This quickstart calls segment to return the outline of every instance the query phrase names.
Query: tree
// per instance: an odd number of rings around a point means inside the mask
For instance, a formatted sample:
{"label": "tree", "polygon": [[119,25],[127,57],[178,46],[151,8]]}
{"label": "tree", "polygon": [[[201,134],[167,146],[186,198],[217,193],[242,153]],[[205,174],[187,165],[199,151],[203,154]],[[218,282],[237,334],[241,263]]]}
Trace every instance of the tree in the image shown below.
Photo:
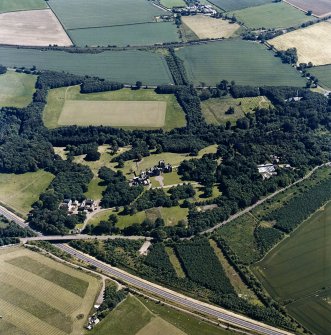
{"label": "tree", "polygon": [[136,81],[136,85],[135,85],[137,89],[140,89],[142,85],[142,82],[140,81]]}
{"label": "tree", "polygon": [[307,16],[311,16],[313,13],[313,11],[312,10],[308,10],[307,12]]}

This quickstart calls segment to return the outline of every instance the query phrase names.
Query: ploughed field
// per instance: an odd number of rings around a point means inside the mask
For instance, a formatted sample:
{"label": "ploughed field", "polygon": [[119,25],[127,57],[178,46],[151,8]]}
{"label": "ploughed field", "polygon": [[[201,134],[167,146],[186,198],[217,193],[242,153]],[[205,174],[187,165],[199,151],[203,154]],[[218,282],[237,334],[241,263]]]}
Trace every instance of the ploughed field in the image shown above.
{"label": "ploughed field", "polygon": [[236,84],[240,85],[261,86],[295,86],[300,87],[304,85],[305,81],[296,70],[281,62],[280,58],[276,58],[272,52],[267,50],[265,46],[255,43],[238,40],[227,40],[225,41],[215,42],[182,48],[177,51],[177,55],[183,60],[189,79],[198,85],[204,83],[207,85],[215,85],[224,79],[230,81],[234,80]]}
{"label": "ploughed field", "polygon": [[134,50],[124,51],[108,51],[96,54],[74,54],[61,51],[44,51],[29,49],[4,48],[0,48],[0,57],[4,66],[32,67],[34,64],[39,70],[47,69],[61,72],[62,71],[80,75],[87,75],[94,76],[124,83],[133,84],[137,81],[141,81],[145,84],[154,85],[172,83],[173,81],[165,60],[162,56],[151,52]]}
{"label": "ploughed field", "polygon": [[320,17],[325,16],[331,13],[331,2],[328,0],[287,0],[285,1],[305,11],[307,11],[312,10],[313,14]]}
{"label": "ploughed field", "polygon": [[52,128],[65,125],[107,125],[116,127],[131,128],[163,128],[167,130],[180,126],[185,126],[185,116],[174,95],[166,94],[167,95],[156,94],[152,89],[144,89],[138,90],[124,89],[116,91],[99,93],[85,94],[79,94],[79,86],[55,89],[50,91],[48,97],[48,102],[45,109],[43,117],[44,122],[47,127]]}
{"label": "ploughed field", "polygon": [[0,297],[1,335],[46,335],[76,335],[80,335],[100,286],[97,279],[84,273],[23,248],[11,248],[0,251]]}
{"label": "ploughed field", "polygon": [[325,335],[329,334],[331,327],[331,322],[329,316],[331,312],[330,300],[331,296],[330,284],[331,278],[331,228],[330,224],[331,212],[331,201],[321,209],[316,212],[288,237],[277,246],[260,262],[254,267],[254,271],[264,285],[272,296],[286,304],[286,307],[290,314],[312,331],[318,334]]}

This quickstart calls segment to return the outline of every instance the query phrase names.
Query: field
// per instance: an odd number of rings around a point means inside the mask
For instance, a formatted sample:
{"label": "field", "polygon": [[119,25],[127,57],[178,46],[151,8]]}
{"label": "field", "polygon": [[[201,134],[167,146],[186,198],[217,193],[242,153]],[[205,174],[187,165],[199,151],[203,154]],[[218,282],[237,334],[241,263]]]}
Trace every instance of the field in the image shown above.
{"label": "field", "polygon": [[330,43],[331,27],[331,22],[321,22],[312,26],[294,31],[277,37],[269,41],[269,43],[279,50],[284,50],[295,47],[297,49],[298,59],[298,63],[305,63],[312,62],[314,66],[329,64],[331,63],[331,47]]}
{"label": "field", "polygon": [[210,245],[211,245],[223,268],[226,274],[229,279],[231,284],[234,288],[238,296],[248,301],[253,304],[262,305],[262,304],[252,290],[249,289],[245,283],[244,283],[239,275],[228,261],[224,255],[222,251],[217,245],[217,243],[213,240],[209,240]]}
{"label": "field", "polygon": [[93,303],[100,286],[97,279],[77,270],[56,262],[38,254],[23,248],[11,248],[0,252],[1,271],[0,276],[0,304],[1,324],[5,321],[5,329],[1,328],[1,335],[42,335],[46,334],[53,335],[79,335]]}
{"label": "field", "polygon": [[35,172],[31,172],[23,174],[18,175],[12,174],[0,174],[0,202],[3,203],[22,215],[26,215],[31,209],[31,205],[38,200],[40,194],[46,190],[53,178],[53,175],[49,173],[42,170]]}
{"label": "field", "polygon": [[209,2],[222,9],[225,11],[231,11],[240,9],[244,8],[257,6],[272,2],[272,0],[235,0],[237,1],[229,0],[210,0]]}
{"label": "field", "polygon": [[[227,121],[234,122],[238,119],[244,117],[246,113],[254,113],[255,108],[268,108],[273,105],[266,97],[262,96],[261,97],[243,98],[228,98],[210,99],[202,102],[202,111],[207,123],[212,124],[225,124]],[[234,114],[226,114],[226,113],[230,107],[234,107]]]}
{"label": "field", "polygon": [[203,15],[197,15],[193,16],[182,16],[182,22],[192,30],[200,39],[215,38],[223,38],[221,37],[227,38],[233,35],[240,27],[238,24],[232,24],[228,22],[230,21],[218,19],[213,18]]}
{"label": "field", "polygon": [[324,87],[330,90],[331,90],[331,65],[327,65],[329,66],[324,66],[314,67],[310,69],[309,70],[310,73],[315,76],[319,79],[319,84]]}
{"label": "field", "polygon": [[160,0],[160,3],[164,6],[171,9],[173,7],[185,7],[186,5],[186,3],[182,0]]}
{"label": "field", "polygon": [[159,43],[179,41],[179,36],[177,32],[177,28],[175,24],[170,22],[165,22],[163,23],[149,23],[130,25],[107,27],[82,29],[70,30],[68,32],[75,45],[82,46],[106,46],[111,45],[122,46],[133,45],[137,46],[144,45],[153,45]]}
{"label": "field", "polygon": [[0,75],[0,107],[10,106],[22,108],[27,106],[32,100],[32,96],[35,91],[36,76],[18,73],[8,70],[6,74]]}
{"label": "field", "polygon": [[110,334],[123,335],[197,335],[203,334],[214,335],[230,335],[232,333],[202,321],[190,315],[174,309],[139,297],[130,296],[111,312],[91,331],[85,334],[98,335],[106,335]]}
{"label": "field", "polygon": [[185,47],[178,50],[177,55],[183,60],[189,78],[196,84],[215,85],[224,79],[230,81],[234,80],[237,84],[241,85],[260,86],[264,85],[277,86],[295,86],[300,87],[305,84],[305,80],[299,76],[296,70],[287,65],[282,63],[280,59],[275,57],[273,53],[266,50],[265,46],[255,43],[238,40],[226,40],[219,42],[214,42],[201,45]]}
{"label": "field", "polygon": [[278,3],[273,3],[255,7],[252,7],[233,12],[236,18],[250,28],[284,28],[296,26],[308,21],[312,19],[301,11],[283,2]]}
{"label": "field", "polygon": [[330,300],[330,292],[329,288],[331,277],[331,242],[328,237],[331,233],[331,228],[329,224],[331,213],[331,201],[324,208],[316,212],[295,231],[270,252],[264,259],[255,266],[254,271],[268,291],[277,299],[288,305],[287,308],[301,322],[311,330],[321,335],[325,335],[329,334],[331,323],[327,316],[331,313]]}
{"label": "field", "polygon": [[[69,125],[88,126],[88,125],[97,126],[132,127],[137,128],[162,128],[165,124],[166,102],[146,101],[74,101],[66,100],[61,114],[58,123],[61,126]],[[90,111],[98,111],[93,114]]]}
{"label": "field", "polygon": [[[48,4],[54,11],[66,29],[105,27],[120,25],[143,23],[155,21],[155,16],[163,15],[167,13],[167,12],[154,6],[146,0],[127,0],[124,2],[113,0],[98,0],[97,6],[94,0],[73,0],[69,1],[65,0],[49,0]],[[85,14],[89,12],[89,16]]]}
{"label": "field", "polygon": [[166,62],[162,56],[151,52],[134,50],[124,51],[109,51],[96,54],[73,54],[62,51],[42,51],[30,49],[5,48],[0,48],[0,58],[3,64],[10,67],[17,66],[22,66],[31,67],[34,65],[39,69],[47,69],[57,71],[63,71],[80,75],[87,75],[94,76],[124,83],[133,84],[138,80],[151,85],[172,83],[172,78]]}
{"label": "field", "polygon": [[[43,120],[46,126],[50,128],[54,128],[63,125],[69,125],[73,124],[84,125],[106,125],[118,127],[130,127],[131,129],[142,128],[156,128],[161,127],[166,130],[170,130],[176,127],[182,127],[186,125],[185,115],[178,103],[174,95],[168,94],[156,94],[152,89],[144,89],[138,90],[124,89],[116,91],[98,93],[84,94],[79,94],[79,85],[74,87],[53,89],[48,94],[48,102],[43,115]],[[97,117],[89,111],[97,109],[98,111]]]}
{"label": "field", "polygon": [[312,10],[314,15],[321,17],[328,15],[331,13],[331,4],[329,0],[287,0],[285,1],[305,11]]}
{"label": "field", "polygon": [[0,44],[15,45],[38,46],[47,46],[51,45],[68,46],[72,45],[71,41],[55,16],[49,8],[44,10],[39,10],[5,13],[0,15]]}
{"label": "field", "polygon": [[1,0],[0,3],[0,13],[6,12],[19,11],[24,10],[28,10],[43,9],[48,8],[47,3],[43,0]]}
{"label": "field", "polygon": [[[178,207],[164,208],[155,208],[149,209],[145,211],[138,212],[133,215],[117,215],[118,219],[116,226],[122,229],[136,223],[140,224],[146,219],[154,221],[159,217],[163,218],[166,226],[172,226],[177,224],[181,220],[186,220],[188,213],[188,209]],[[116,214],[113,210],[109,209],[96,214],[87,223],[93,225],[98,225],[102,221],[107,221],[110,215],[115,213]]]}

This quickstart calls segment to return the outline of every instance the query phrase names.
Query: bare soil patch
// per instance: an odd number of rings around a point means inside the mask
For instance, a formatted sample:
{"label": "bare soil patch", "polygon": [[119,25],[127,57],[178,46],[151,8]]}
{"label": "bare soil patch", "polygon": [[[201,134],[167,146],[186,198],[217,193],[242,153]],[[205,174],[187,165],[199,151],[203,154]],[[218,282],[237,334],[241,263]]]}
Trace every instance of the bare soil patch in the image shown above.
{"label": "bare soil patch", "polygon": [[319,17],[322,17],[331,14],[331,1],[329,0],[288,0],[284,1],[302,10],[308,12],[306,11],[312,10],[313,14]]}
{"label": "bare soil patch", "polygon": [[277,50],[285,50],[294,47],[297,49],[299,63],[305,63],[312,62],[314,66],[321,65],[331,64],[331,45],[330,41],[331,31],[331,22],[322,22],[309,27],[294,31],[275,38],[269,41]]}
{"label": "bare soil patch", "polygon": [[118,127],[163,127],[165,123],[166,107],[167,106],[166,102],[158,101],[91,101],[67,100],[65,103],[58,122],[59,125],[106,125]]}
{"label": "bare soil patch", "polygon": [[56,17],[50,9],[46,9],[44,10],[37,10],[13,12],[0,14],[0,44],[15,45],[38,46],[46,46],[50,45],[69,46],[73,44]]}
{"label": "bare soil patch", "polygon": [[183,23],[191,29],[200,39],[211,38],[223,38],[221,37],[227,38],[231,36],[241,27],[237,24],[233,24],[228,21],[220,19],[212,18],[208,16],[202,15],[195,15],[193,16],[186,16],[182,17]]}

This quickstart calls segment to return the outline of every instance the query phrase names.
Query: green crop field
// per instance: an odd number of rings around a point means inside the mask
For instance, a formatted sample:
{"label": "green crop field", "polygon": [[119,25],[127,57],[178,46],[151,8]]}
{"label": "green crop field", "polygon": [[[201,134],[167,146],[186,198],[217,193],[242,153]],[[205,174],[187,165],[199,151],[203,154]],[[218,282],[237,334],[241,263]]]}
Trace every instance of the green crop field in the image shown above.
{"label": "green crop field", "polygon": [[182,0],[160,0],[160,3],[164,6],[168,8],[177,7],[186,7],[186,3]]}
{"label": "green crop field", "polygon": [[0,13],[16,11],[29,10],[39,9],[43,9],[48,8],[47,3],[45,0],[0,0]]}
{"label": "green crop field", "polygon": [[166,62],[162,56],[151,52],[134,50],[122,51],[109,51],[96,54],[75,54],[62,51],[44,51],[29,49],[25,49],[7,48],[0,48],[0,58],[3,64],[10,67],[17,66],[31,67],[34,65],[39,69],[44,69],[69,72],[74,74],[96,76],[110,80],[125,83],[133,84],[138,80],[151,85],[173,83],[172,78]]}
{"label": "green crop field", "polygon": [[309,69],[309,73],[310,73],[315,76],[319,79],[319,84],[323,87],[329,90],[331,90],[331,65],[326,65],[324,66],[320,66],[314,67]]}
{"label": "green crop field", "polygon": [[331,234],[331,227],[329,223],[331,216],[331,201],[324,208],[316,212],[288,237],[268,253],[266,257],[254,267],[254,271],[263,284],[273,297],[283,302],[288,304],[288,310],[301,322],[314,332],[323,335],[328,335],[331,326],[329,317],[331,311],[330,302],[330,290],[326,291],[330,284],[331,278],[331,240],[328,238]]}
{"label": "green crop field", "polygon": [[[225,124],[227,121],[234,122],[238,119],[244,117],[246,113],[254,113],[255,108],[268,108],[273,105],[271,103],[266,97],[253,97],[251,98],[240,98],[236,99],[232,98],[228,98],[210,99],[202,102],[202,111],[207,123],[219,125],[220,124]],[[226,114],[226,113],[230,107],[234,107],[234,114]]]}
{"label": "green crop field", "polygon": [[[186,125],[185,115],[178,103],[174,95],[168,94],[156,94],[152,89],[144,89],[138,90],[124,89],[116,91],[98,93],[84,94],[79,94],[79,85],[74,87],[53,89],[48,94],[48,102],[43,115],[43,121],[48,128],[53,128],[63,125],[79,124],[80,125],[106,125],[118,127],[124,127],[132,129],[161,128],[166,130],[170,130],[176,127],[182,127]],[[98,116],[89,112],[94,109],[98,109]]]}
{"label": "green crop field", "polygon": [[209,2],[222,9],[225,11],[231,11],[240,9],[244,8],[257,6],[272,2],[272,0],[222,0],[209,0]]}
{"label": "green crop field", "polygon": [[273,3],[260,6],[247,8],[233,12],[236,18],[250,28],[284,28],[296,26],[308,21],[311,20],[311,17],[306,15],[301,11],[283,2]]}
{"label": "green crop field", "polygon": [[97,27],[103,27],[130,24],[151,22],[155,22],[155,16],[163,15],[167,13],[166,11],[156,7],[146,0],[127,0],[124,2],[113,0],[98,0],[97,5],[94,0],[73,0],[69,1],[65,0],[49,0],[48,4],[56,14],[66,29],[71,29]]}
{"label": "green crop field", "polygon": [[301,87],[305,85],[305,80],[300,76],[296,70],[288,65],[281,62],[280,58],[276,58],[272,52],[267,50],[265,46],[257,43],[239,40],[224,40],[226,41],[216,42],[181,48],[177,51],[177,55],[183,60],[189,78],[196,84],[215,85],[224,79],[230,81],[234,80],[239,85],[264,86],[292,86]]}
{"label": "green crop field", "polygon": [[32,96],[35,91],[36,76],[19,73],[13,72],[15,71],[8,70],[7,73],[0,75],[0,107],[10,106],[22,108],[27,106],[32,100]]}
{"label": "green crop field", "polygon": [[0,202],[8,206],[20,214],[25,215],[30,211],[33,203],[38,200],[40,194],[45,191],[51,182],[54,177],[51,173],[40,170],[36,172],[31,172],[23,174],[18,175],[14,174],[0,174]]}
{"label": "green crop field", "polygon": [[1,335],[25,334],[42,335],[46,334],[55,335],[80,335],[100,286],[99,280],[93,277],[43,256],[23,248],[12,248],[7,250],[0,251],[0,264],[1,268],[0,279],[0,301],[1,327],[4,320],[6,329],[1,329]]}
{"label": "green crop field", "polygon": [[110,45],[123,46],[132,45],[136,46],[145,45],[152,45],[167,42],[175,42],[180,40],[177,32],[177,28],[175,24],[170,22],[165,22],[163,23],[150,23],[138,24],[119,26],[83,29],[69,30],[68,32],[75,45],[82,46],[106,46]]}

